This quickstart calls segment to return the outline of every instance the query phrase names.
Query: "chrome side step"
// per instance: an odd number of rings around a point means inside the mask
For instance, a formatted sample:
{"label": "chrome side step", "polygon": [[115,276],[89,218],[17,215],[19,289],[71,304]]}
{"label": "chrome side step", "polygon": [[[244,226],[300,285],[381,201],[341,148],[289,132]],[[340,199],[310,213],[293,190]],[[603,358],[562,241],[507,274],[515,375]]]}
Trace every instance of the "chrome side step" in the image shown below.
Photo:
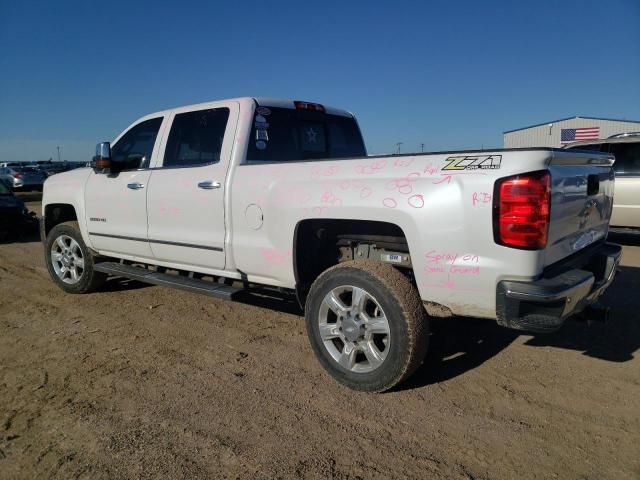
{"label": "chrome side step", "polygon": [[101,262],[94,265],[94,270],[113,276],[124,277],[146,283],[175,288],[228,300],[233,299],[233,294],[244,290],[242,289],[201,279],[161,273],[143,267],[139,267],[113,262]]}

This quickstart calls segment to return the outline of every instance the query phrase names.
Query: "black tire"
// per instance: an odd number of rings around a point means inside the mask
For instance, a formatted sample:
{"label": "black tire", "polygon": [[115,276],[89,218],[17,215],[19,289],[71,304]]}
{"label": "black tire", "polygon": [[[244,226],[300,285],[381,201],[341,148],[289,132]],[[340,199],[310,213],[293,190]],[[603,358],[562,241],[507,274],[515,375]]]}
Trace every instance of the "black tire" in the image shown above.
{"label": "black tire", "polygon": [[[429,337],[429,319],[415,286],[401,273],[390,265],[369,261],[350,261],[335,266],[322,273],[313,284],[308,295],[305,310],[306,327],[311,345],[320,363],[329,374],[339,382],[355,390],[374,392],[380,392],[391,389],[411,376],[423,361],[427,352]],[[389,345],[386,357],[373,371],[363,372],[355,372],[344,367],[333,357],[321,336],[319,323],[322,315],[321,309],[326,295],[345,286],[352,286],[365,290],[380,307],[388,323]],[[340,344],[343,340],[335,339],[328,341]],[[356,346],[367,342],[355,341]]]}
{"label": "black tire", "polygon": [[[69,221],[57,225],[53,227],[46,237],[45,248],[45,261],[50,275],[53,281],[63,290],[68,293],[77,294],[89,293],[96,290],[102,286],[107,278],[107,274],[94,271],[94,256],[84,242],[80,232],[78,223],[75,221]],[[52,248],[55,241],[63,235],[72,238],[78,245],[82,253],[82,257],[84,260],[84,267],[76,283],[66,283],[59,277],[55,270],[52,259]]]}

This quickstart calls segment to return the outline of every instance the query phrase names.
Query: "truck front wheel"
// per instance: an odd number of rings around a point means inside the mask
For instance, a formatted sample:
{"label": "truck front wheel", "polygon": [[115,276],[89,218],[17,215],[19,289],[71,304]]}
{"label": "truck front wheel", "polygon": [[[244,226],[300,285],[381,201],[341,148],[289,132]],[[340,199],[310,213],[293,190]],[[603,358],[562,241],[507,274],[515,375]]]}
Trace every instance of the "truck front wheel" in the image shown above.
{"label": "truck front wheel", "polygon": [[323,272],[312,285],[306,303],[305,314],[307,330],[311,345],[322,366],[338,381],[356,390],[380,392],[391,388],[408,378],[423,361],[428,348],[429,322],[417,290],[406,277],[390,265],[369,261],[352,261],[339,264]]}
{"label": "truck front wheel", "polygon": [[105,282],[107,275],[93,270],[94,259],[92,254],[85,244],[80,233],[78,223],[74,221],[69,221],[54,226],[47,236],[45,247],[45,260],[51,277],[59,287],[68,293],[87,293],[97,289]]}

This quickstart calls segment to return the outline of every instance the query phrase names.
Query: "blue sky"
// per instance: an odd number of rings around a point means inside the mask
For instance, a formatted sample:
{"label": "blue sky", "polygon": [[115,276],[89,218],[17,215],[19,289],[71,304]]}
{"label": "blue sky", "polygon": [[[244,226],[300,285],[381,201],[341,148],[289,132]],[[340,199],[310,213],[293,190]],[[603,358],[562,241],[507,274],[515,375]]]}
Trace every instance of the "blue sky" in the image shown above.
{"label": "blue sky", "polygon": [[0,161],[54,159],[60,144],[63,158],[74,161],[89,160],[98,141],[112,139],[135,118],[150,112],[179,105],[238,96],[270,96],[314,101],[348,109],[357,115],[370,153],[390,153],[396,142],[404,142],[403,151],[415,151],[422,141],[429,150],[502,146],[502,131],[567,116],[580,115],[640,120],[640,0],[576,1],[478,1],[354,2],[340,1],[134,2],[52,1],[42,2],[0,0]]}

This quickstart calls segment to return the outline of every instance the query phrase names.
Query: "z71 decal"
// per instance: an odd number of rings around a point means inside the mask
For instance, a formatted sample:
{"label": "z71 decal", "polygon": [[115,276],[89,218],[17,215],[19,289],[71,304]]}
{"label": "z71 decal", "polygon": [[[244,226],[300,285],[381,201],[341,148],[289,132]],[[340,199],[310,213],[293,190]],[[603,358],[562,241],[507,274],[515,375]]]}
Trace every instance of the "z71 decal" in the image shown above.
{"label": "z71 decal", "polygon": [[450,171],[486,169],[499,169],[501,164],[501,155],[485,155],[481,156],[455,156],[449,157],[445,160],[446,164],[441,170],[446,170]]}

